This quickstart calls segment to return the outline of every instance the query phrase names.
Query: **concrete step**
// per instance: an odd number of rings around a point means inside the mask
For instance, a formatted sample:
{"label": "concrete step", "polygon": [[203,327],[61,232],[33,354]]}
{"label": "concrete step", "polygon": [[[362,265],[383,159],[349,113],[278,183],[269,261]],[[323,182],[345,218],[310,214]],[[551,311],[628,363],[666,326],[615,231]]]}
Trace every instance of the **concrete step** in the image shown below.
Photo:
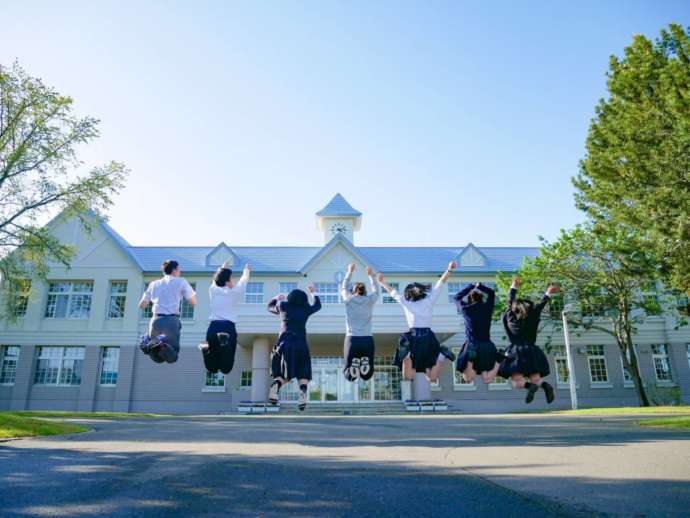
{"label": "concrete step", "polygon": [[360,404],[362,403],[333,403],[326,404],[314,403],[308,404],[307,409],[303,412],[299,410],[296,404],[286,403],[281,404],[279,414],[307,414],[330,415],[374,415],[397,414],[405,413],[405,405],[400,401],[398,402],[372,403]]}

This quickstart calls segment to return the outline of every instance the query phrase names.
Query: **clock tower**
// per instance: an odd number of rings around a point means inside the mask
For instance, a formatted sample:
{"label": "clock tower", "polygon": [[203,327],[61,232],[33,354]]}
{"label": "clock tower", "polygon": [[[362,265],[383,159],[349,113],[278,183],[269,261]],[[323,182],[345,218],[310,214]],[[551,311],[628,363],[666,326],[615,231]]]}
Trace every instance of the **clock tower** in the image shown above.
{"label": "clock tower", "polygon": [[327,243],[333,239],[336,235],[341,235],[353,243],[354,241],[354,231],[360,230],[361,224],[362,213],[353,208],[342,195],[338,193],[332,199],[325,207],[316,213],[317,228],[324,232],[324,242]]}

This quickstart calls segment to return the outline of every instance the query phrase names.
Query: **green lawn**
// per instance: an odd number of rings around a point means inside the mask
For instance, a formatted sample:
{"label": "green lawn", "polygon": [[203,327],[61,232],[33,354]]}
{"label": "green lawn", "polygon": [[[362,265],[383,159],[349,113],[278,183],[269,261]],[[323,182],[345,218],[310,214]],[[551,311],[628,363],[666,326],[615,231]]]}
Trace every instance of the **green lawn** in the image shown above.
{"label": "green lawn", "polygon": [[148,418],[159,417],[169,417],[170,415],[161,414],[143,413],[104,412],[84,412],[62,411],[18,411],[13,414],[28,417],[62,418],[135,418],[144,417]]}
{"label": "green lawn", "polygon": [[14,413],[4,412],[0,412],[0,438],[5,438],[26,437],[55,435],[69,433],[75,433],[89,431],[86,427],[71,424],[35,419]]}
{"label": "green lawn", "polygon": [[644,407],[619,407],[595,408],[572,410],[564,410],[549,412],[564,415],[622,415],[645,414],[690,414],[690,406],[686,405],[684,406],[666,406]]}
{"label": "green lawn", "polygon": [[673,416],[675,417],[660,418],[643,420],[638,423],[643,426],[657,426],[678,428],[685,429],[690,429],[690,416]]}

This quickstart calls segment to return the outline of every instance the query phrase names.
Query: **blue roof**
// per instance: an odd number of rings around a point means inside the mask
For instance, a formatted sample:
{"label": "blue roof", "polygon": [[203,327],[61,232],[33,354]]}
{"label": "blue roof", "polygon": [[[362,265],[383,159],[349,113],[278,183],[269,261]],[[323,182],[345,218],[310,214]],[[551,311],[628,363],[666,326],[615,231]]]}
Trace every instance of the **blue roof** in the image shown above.
{"label": "blue roof", "polygon": [[325,207],[316,213],[317,216],[335,217],[342,216],[353,216],[358,217],[362,215],[362,213],[353,208],[341,194],[337,193]]}
{"label": "blue roof", "polygon": [[[378,271],[389,273],[437,273],[442,271],[450,260],[456,258],[465,249],[461,247],[359,247],[353,246],[354,250],[373,267]],[[322,251],[323,247],[237,247],[229,246],[239,259],[239,267],[246,263],[250,263],[255,273],[301,274],[310,261]],[[206,258],[217,246],[181,247],[144,247],[128,246],[127,251],[135,258],[144,272],[159,272],[162,262],[167,259],[174,259],[180,262],[182,269],[191,272],[210,272],[216,270],[216,266],[206,266]],[[487,258],[487,266],[459,267],[457,272],[483,272],[512,271],[518,269],[525,257],[533,258],[537,256],[539,248],[491,247],[477,247]]]}

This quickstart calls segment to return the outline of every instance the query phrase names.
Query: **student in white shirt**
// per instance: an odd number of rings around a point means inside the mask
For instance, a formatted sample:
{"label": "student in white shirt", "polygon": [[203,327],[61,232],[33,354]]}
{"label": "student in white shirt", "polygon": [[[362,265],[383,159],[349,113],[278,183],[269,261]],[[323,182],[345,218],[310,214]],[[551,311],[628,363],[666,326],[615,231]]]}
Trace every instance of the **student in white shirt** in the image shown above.
{"label": "student in white shirt", "polygon": [[189,283],[181,275],[181,269],[178,262],[173,260],[166,260],[162,266],[164,277],[150,283],[142,296],[139,305],[143,310],[149,303],[153,304],[152,310],[153,314],[149,326],[149,334],[141,337],[140,344],[141,350],[157,363],[175,363],[178,359],[180,348],[180,332],[181,328],[180,315],[180,307],[183,296],[193,307],[197,304],[196,294]]}
{"label": "student in white shirt", "polygon": [[433,308],[447,281],[456,266],[456,262],[452,260],[432,290],[430,286],[417,283],[408,284],[402,297],[397,291],[385,283],[383,274],[379,273],[377,277],[379,283],[384,290],[402,306],[407,322],[409,330],[401,335],[395,357],[394,364],[402,368],[402,375],[405,380],[410,380],[414,379],[415,372],[426,373],[428,379],[432,382],[437,381],[446,358],[453,361],[456,357],[447,347],[441,346],[431,328]]}
{"label": "student in white shirt", "polygon": [[379,296],[378,287],[373,277],[373,270],[368,265],[365,270],[369,281],[370,289],[368,294],[364,282],[356,282],[351,287],[350,282],[355,269],[355,263],[351,263],[341,284],[340,295],[342,300],[346,307],[346,334],[344,342],[344,355],[345,363],[344,376],[348,381],[355,382],[359,378],[365,381],[369,380],[374,374],[374,366],[375,346],[372,333],[372,313]]}
{"label": "student in white shirt", "polygon": [[232,280],[232,272],[227,261],[216,271],[209,289],[210,305],[209,325],[206,336],[206,342],[199,343],[199,348],[202,352],[204,363],[208,371],[214,373],[220,370],[223,374],[227,374],[233,369],[237,343],[237,334],[236,325],[238,318],[238,307],[243,301],[251,270],[250,264],[245,265],[242,275],[235,286]]}

